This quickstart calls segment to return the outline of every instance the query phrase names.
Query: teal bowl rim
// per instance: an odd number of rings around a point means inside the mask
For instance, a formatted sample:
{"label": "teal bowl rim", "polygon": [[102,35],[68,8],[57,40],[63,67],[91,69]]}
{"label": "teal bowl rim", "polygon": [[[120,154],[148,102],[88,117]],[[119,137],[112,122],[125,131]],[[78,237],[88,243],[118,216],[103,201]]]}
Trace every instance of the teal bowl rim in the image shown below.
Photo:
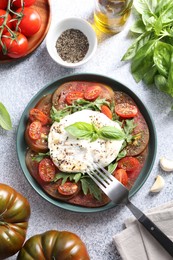
{"label": "teal bowl rim", "polygon": [[157,139],[155,126],[152,118],[149,111],[135,93],[123,84],[116,80],[112,78],[105,76],[97,74],[87,73],[81,73],[77,74],[74,74],[67,76],[62,77],[46,85],[41,89],[37,93],[29,102],[24,110],[20,119],[17,131],[17,143],[16,143],[18,159],[22,170],[27,180],[36,192],[43,198],[54,205],[66,210],[82,213],[88,213],[99,212],[111,209],[117,206],[111,202],[104,206],[95,208],[91,208],[78,206],[66,203],[67,202],[56,200],[47,195],[37,183],[30,174],[26,166],[25,161],[25,155],[27,147],[24,137],[24,132],[27,120],[28,114],[29,109],[36,105],[36,104],[41,97],[46,94],[51,93],[58,87],[62,84],[69,81],[92,81],[98,82],[109,85],[111,87],[115,90],[119,90],[124,92],[128,94],[134,100],[145,119],[148,125],[150,134],[150,139],[148,147],[148,154],[146,162],[137,180],[131,190],[130,189],[129,197],[131,197],[143,186],[149,175],[153,167],[155,161],[157,149]]}

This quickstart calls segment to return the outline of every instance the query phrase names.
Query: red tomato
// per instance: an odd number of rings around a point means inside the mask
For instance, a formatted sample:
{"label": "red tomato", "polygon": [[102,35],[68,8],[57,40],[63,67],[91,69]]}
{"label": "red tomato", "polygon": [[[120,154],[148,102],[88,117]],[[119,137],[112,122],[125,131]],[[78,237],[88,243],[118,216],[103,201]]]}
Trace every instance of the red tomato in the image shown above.
{"label": "red tomato", "polygon": [[139,169],[141,165],[140,164],[139,160],[137,158],[133,157],[125,157],[121,159],[118,162],[118,168],[120,168],[126,170],[127,172],[137,170],[135,169]]}
{"label": "red tomato", "polygon": [[128,103],[121,103],[116,105],[115,106],[115,110],[116,114],[123,118],[131,118],[136,116],[138,112],[138,110],[136,106]]}
{"label": "red tomato", "polygon": [[82,92],[76,91],[71,91],[73,92],[69,92],[67,95],[65,100],[68,105],[71,105],[75,100],[79,99],[83,99],[84,95]]}
{"label": "red tomato", "polygon": [[125,186],[127,186],[128,182],[128,177],[127,172],[123,169],[116,169],[113,174],[115,178],[119,181]]}
{"label": "red tomato", "polygon": [[8,56],[12,58],[19,58],[26,55],[27,54],[28,46],[28,41],[26,37],[22,34],[18,32],[14,32],[16,36],[16,38],[14,39],[11,38],[11,34],[9,32],[5,32],[7,33],[3,34],[2,39],[1,39],[6,49],[7,53]]}
{"label": "red tomato", "polygon": [[107,116],[108,118],[112,119],[112,113],[109,107],[105,105],[102,105],[101,108],[101,112]]}
{"label": "red tomato", "polygon": [[[0,21],[0,26],[2,26],[3,25],[6,13],[6,11],[1,9],[0,10],[0,18],[1,16]],[[6,25],[10,28],[12,28],[12,23],[9,21],[12,19],[10,14],[8,14],[7,21],[6,20]],[[7,32],[7,28],[5,27],[4,26],[3,33]]]}
{"label": "red tomato", "polygon": [[39,164],[39,175],[42,180],[46,182],[49,182],[53,180],[56,172],[56,170],[55,166],[52,161],[48,158],[44,158]]}
{"label": "red tomato", "polygon": [[46,115],[40,110],[36,108],[32,108],[34,109],[31,109],[29,113],[29,117],[32,122],[37,120],[41,122],[42,126],[43,125],[49,124],[50,121],[48,116]]}
{"label": "red tomato", "polygon": [[16,14],[15,16],[14,14],[13,19],[15,19],[13,22],[13,26],[15,29],[16,30],[23,34],[27,37],[29,37],[37,33],[39,30],[41,26],[41,18],[37,11],[30,7],[26,7],[23,9],[24,8],[20,8],[15,12],[18,13],[23,13],[22,20],[21,18],[19,25],[18,22]]}
{"label": "red tomato", "polygon": [[[40,138],[36,140],[32,139],[29,134],[30,123],[29,125],[28,123],[25,131],[25,139],[28,145],[33,151],[38,152],[42,152],[44,153],[48,151],[48,143],[47,138],[48,134],[50,131],[50,127],[49,125],[43,126],[42,125],[41,131]],[[39,121],[38,122],[41,124]]]}
{"label": "red tomato", "polygon": [[38,140],[41,136],[41,132],[42,128],[41,122],[37,121],[35,121],[31,123],[29,127],[29,134],[30,138],[34,140]]}
{"label": "red tomato", "polygon": [[63,195],[67,196],[75,194],[78,190],[78,185],[76,183],[72,182],[65,182],[65,183],[58,186],[58,192]]}
{"label": "red tomato", "polygon": [[97,98],[98,98],[102,90],[100,86],[96,85],[92,85],[94,86],[89,86],[86,90],[84,94],[84,98],[87,100],[93,101]]}
{"label": "red tomato", "polygon": [[[23,0],[24,7],[25,6],[30,6],[34,4],[36,0]],[[14,6],[18,7],[22,7],[22,1],[20,0],[13,0],[13,2],[12,2]]]}
{"label": "red tomato", "polygon": [[8,0],[0,0],[0,9],[4,9],[5,10],[7,8]]}

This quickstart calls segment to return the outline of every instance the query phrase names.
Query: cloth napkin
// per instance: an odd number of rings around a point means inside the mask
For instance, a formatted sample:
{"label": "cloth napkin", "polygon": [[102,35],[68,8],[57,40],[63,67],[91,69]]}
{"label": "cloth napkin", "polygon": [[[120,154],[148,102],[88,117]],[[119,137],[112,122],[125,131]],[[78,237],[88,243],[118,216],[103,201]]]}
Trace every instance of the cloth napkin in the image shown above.
{"label": "cloth napkin", "polygon": [[[113,237],[113,239],[122,259],[123,260],[169,260],[173,259],[169,254],[152,236],[136,219],[132,217],[125,221],[125,229],[121,232]],[[167,203],[149,210],[145,213],[173,242],[173,200]]]}

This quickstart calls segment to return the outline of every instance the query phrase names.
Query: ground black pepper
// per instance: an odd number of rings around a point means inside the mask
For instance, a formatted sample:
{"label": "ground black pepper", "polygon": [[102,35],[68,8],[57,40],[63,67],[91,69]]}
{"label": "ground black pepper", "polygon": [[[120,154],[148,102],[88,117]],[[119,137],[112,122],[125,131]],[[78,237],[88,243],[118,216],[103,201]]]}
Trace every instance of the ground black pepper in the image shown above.
{"label": "ground black pepper", "polygon": [[56,48],[59,55],[64,61],[71,63],[76,63],[82,60],[85,56],[89,48],[89,43],[87,38],[80,30],[76,29],[68,29],[61,34],[57,40],[56,44]]}

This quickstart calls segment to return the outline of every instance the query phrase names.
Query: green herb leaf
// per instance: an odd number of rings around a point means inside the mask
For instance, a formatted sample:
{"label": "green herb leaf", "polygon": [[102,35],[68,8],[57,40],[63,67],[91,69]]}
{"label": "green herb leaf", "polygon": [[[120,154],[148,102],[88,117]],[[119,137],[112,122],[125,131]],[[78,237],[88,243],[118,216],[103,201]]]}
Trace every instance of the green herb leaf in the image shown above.
{"label": "green herb leaf", "polygon": [[77,183],[80,179],[82,175],[82,173],[74,173],[62,172],[58,172],[55,176],[53,180],[53,182],[57,182],[58,180],[62,179],[62,184],[63,184],[69,179],[71,181],[75,181]]}
{"label": "green herb leaf", "polygon": [[116,140],[123,140],[125,137],[123,130],[110,126],[105,126],[101,128],[97,129],[95,125],[84,122],[77,122],[73,124],[65,128],[65,129],[68,133],[74,137],[82,139],[91,139],[91,141],[94,141],[99,138],[103,139]]}
{"label": "green herb leaf", "polygon": [[0,126],[6,130],[10,130],[12,128],[12,124],[10,116],[7,110],[4,105],[0,102]]}
{"label": "green herb leaf", "polygon": [[86,176],[86,177],[81,178],[80,182],[81,180],[82,190],[85,195],[87,195],[89,193],[93,195],[97,200],[101,200],[102,198],[102,193],[101,191],[92,179]]}
{"label": "green herb leaf", "polygon": [[105,126],[101,128],[100,128],[98,132],[99,137],[102,139],[117,140],[123,140],[125,138],[125,134],[124,134],[123,130],[116,128],[112,126]]}
{"label": "green herb leaf", "polygon": [[77,138],[83,139],[87,139],[92,138],[92,136],[95,130],[94,129],[92,125],[88,123],[84,122],[77,122],[65,128],[66,131],[71,135]]}
{"label": "green herb leaf", "polygon": [[48,153],[40,153],[36,154],[33,158],[32,156],[32,161],[40,162],[40,161],[46,157],[50,156],[50,152],[46,152]]}

